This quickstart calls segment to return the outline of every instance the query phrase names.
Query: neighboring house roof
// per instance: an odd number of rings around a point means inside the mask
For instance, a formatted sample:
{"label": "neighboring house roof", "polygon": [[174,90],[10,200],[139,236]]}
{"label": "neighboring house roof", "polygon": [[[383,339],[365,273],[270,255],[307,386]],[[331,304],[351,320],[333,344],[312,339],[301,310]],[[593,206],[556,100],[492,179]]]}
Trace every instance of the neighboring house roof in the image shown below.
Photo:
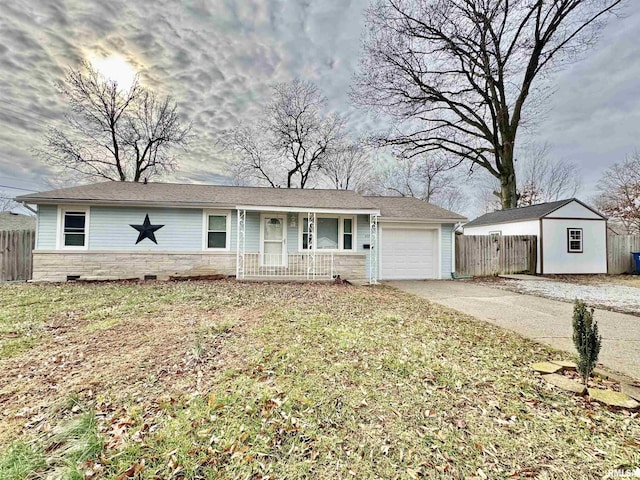
{"label": "neighboring house roof", "polygon": [[380,210],[382,218],[387,218],[413,220],[446,220],[465,221],[466,217],[413,197],[367,196],[366,198],[377,206]]}
{"label": "neighboring house roof", "polygon": [[540,219],[546,216],[564,206],[574,201],[605,219],[606,220],[604,216],[592,208],[575,198],[568,199],[528,206],[509,209],[487,213],[465,224],[464,228],[478,226],[498,224]]}
{"label": "neighboring house roof", "polygon": [[417,221],[436,220],[465,221],[465,217],[414,198],[402,197],[365,197],[353,191],[329,189],[285,189],[262,187],[244,187],[208,185],[163,183],[105,182],[94,184],[24,195],[17,198],[18,201],[35,204],[58,204],[71,203],[91,205],[127,205],[200,207],[221,208],[252,207],[269,207],[350,210],[365,211],[374,214],[381,213],[382,217]]}
{"label": "neighboring house roof", "polygon": [[36,226],[36,217],[34,216],[25,215],[8,212],[0,212],[0,231],[15,230],[35,230]]}

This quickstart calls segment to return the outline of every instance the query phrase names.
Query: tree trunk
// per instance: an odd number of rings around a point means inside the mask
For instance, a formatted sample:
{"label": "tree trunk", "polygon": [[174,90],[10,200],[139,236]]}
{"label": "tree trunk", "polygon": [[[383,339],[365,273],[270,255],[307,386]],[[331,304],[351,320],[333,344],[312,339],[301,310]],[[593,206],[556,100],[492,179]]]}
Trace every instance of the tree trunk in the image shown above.
{"label": "tree trunk", "polygon": [[499,179],[501,184],[501,189],[500,194],[502,209],[516,208],[518,199],[516,180],[516,176],[514,167],[513,148],[513,143],[503,145],[502,153],[500,173]]}

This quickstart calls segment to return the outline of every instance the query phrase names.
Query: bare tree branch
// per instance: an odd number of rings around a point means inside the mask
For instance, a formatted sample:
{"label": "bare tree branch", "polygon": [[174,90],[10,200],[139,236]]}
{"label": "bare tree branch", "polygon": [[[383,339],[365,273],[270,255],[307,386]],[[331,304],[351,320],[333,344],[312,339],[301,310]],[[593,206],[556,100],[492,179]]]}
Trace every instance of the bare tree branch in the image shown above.
{"label": "bare tree branch", "polygon": [[333,149],[326,157],[322,164],[321,170],[333,188],[340,190],[345,190],[366,191],[370,188],[372,181],[372,166],[369,157],[369,153],[362,143],[345,143]]}
{"label": "bare tree branch", "polygon": [[397,119],[401,127],[378,138],[379,144],[403,147],[403,156],[418,155],[422,152],[441,151],[484,169],[499,181],[502,208],[516,207],[517,201],[517,182],[514,152],[517,146],[518,134],[532,105],[542,98],[543,81],[549,73],[577,59],[593,45],[606,19],[615,14],[623,0],[378,0],[367,12],[367,34],[360,74],[356,78],[352,94],[355,103],[380,110]]}
{"label": "bare tree branch", "polygon": [[67,100],[71,110],[67,117],[67,125],[63,128],[51,128],[46,137],[46,147],[35,150],[36,155],[52,165],[80,176],[118,181],[138,181],[172,171],[176,168],[177,162],[171,155],[171,148],[186,146],[190,126],[183,126],[178,116],[176,103],[168,97],[161,100],[141,86],[137,77],[128,91],[122,91],[116,82],[104,79],[87,62],[78,69],[69,69],[65,81],[57,84],[59,91]]}
{"label": "bare tree branch", "polygon": [[385,195],[389,194],[406,197],[414,197],[450,210],[459,210],[465,207],[466,197],[459,186],[464,183],[453,170],[461,163],[458,159],[445,156],[438,153],[423,154],[406,158],[397,153],[392,164],[377,177],[377,194]]}
{"label": "bare tree branch", "polygon": [[235,152],[238,157],[229,163],[228,169],[237,182],[256,181],[273,187],[304,188],[313,184],[326,159],[340,146],[343,138],[344,120],[340,115],[324,113],[328,101],[313,83],[297,80],[287,83],[276,84],[273,88],[273,100],[266,108],[256,128],[239,127],[231,132],[227,132],[222,142],[225,147]]}
{"label": "bare tree branch", "polygon": [[640,152],[636,151],[623,162],[615,164],[604,172],[598,184],[600,193],[596,199],[596,204],[603,213],[609,216],[610,221],[622,225],[626,233],[636,235],[640,234]]}

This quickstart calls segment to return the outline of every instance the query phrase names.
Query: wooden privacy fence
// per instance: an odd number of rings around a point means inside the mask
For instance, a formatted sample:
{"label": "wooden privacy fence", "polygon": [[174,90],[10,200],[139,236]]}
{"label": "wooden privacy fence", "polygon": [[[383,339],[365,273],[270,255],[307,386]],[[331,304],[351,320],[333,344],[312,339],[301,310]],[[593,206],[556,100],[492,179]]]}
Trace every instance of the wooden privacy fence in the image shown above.
{"label": "wooden privacy fence", "polygon": [[631,252],[640,252],[640,235],[612,235],[608,237],[608,274],[614,274],[629,273],[635,271],[635,266],[632,261]]}
{"label": "wooden privacy fence", "polygon": [[0,281],[6,281],[27,280],[31,279],[32,271],[32,251],[35,245],[35,231],[31,230],[15,230],[13,231],[0,231]]}
{"label": "wooden privacy fence", "polygon": [[536,235],[526,236],[478,236],[456,235],[456,245],[455,249],[456,261],[456,273],[461,275],[486,276],[515,273],[535,273],[537,261],[537,239]]}

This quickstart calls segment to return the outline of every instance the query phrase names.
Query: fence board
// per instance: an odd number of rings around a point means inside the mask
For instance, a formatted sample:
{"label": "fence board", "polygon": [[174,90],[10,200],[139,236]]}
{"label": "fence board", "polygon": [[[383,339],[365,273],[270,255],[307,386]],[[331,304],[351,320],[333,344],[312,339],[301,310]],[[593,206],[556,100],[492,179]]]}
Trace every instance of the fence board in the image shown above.
{"label": "fence board", "polygon": [[608,237],[608,273],[613,274],[630,273],[635,271],[635,266],[632,261],[631,252],[640,252],[640,235],[612,235]]}
{"label": "fence board", "polygon": [[482,276],[515,273],[535,273],[537,260],[537,236],[502,236],[496,237],[484,236],[456,235],[456,273],[463,275]]}
{"label": "fence board", "polygon": [[27,280],[31,279],[32,273],[32,252],[35,246],[35,231],[31,230],[16,230],[14,231],[0,231],[0,281],[6,281]]}

